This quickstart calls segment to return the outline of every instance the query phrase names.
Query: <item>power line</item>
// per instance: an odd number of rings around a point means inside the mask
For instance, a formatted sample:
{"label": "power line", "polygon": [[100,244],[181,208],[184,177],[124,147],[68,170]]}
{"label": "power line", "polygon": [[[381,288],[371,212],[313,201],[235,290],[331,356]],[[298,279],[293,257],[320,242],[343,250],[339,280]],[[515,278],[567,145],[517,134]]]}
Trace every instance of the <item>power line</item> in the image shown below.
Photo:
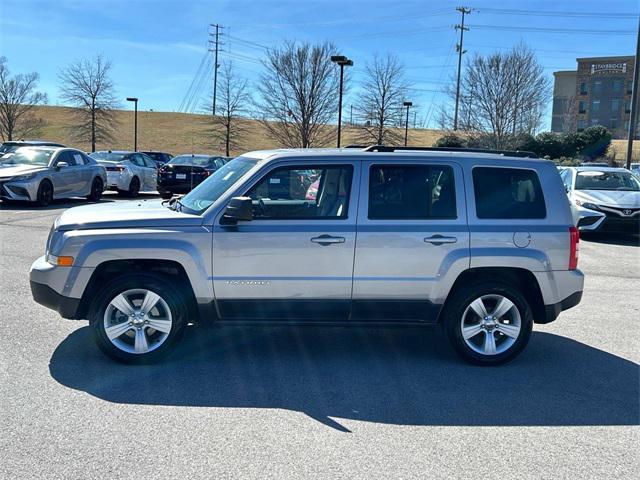
{"label": "power line", "polygon": [[633,13],[627,12],[623,13],[589,12],[550,11],[530,10],[507,9],[493,8],[482,8],[478,10],[483,13],[494,13],[504,15],[533,16],[567,17],[586,18],[610,18],[631,19],[637,17],[637,13]]}
{"label": "power line", "polygon": [[469,25],[469,27],[477,29],[490,30],[513,31],[522,32],[520,31],[543,32],[552,33],[575,34],[604,35],[635,35],[636,32],[632,30],[604,30],[582,29],[555,28],[539,27],[508,26],[503,25]]}

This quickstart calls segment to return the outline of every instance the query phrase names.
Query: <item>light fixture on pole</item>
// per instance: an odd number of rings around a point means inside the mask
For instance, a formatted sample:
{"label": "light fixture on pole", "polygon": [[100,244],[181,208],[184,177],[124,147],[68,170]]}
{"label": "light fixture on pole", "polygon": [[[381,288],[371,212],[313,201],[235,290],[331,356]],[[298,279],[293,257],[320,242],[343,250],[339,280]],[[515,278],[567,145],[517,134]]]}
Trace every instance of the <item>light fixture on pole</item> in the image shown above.
{"label": "light fixture on pole", "polygon": [[339,99],[338,114],[338,122],[337,143],[337,147],[340,148],[341,142],[341,129],[342,107],[343,85],[343,72],[345,66],[353,66],[353,61],[349,59],[345,56],[340,55],[331,56],[331,61],[339,65],[340,67]]}
{"label": "light fixture on pole", "polygon": [[128,97],[126,100],[130,102],[134,102],[134,151],[137,151],[137,112],[138,98],[136,97]]}
{"label": "light fixture on pole", "polygon": [[406,107],[406,112],[405,131],[404,144],[405,148],[407,146],[408,132],[409,111],[410,107],[412,106],[412,102],[408,101],[404,101],[402,106]]}

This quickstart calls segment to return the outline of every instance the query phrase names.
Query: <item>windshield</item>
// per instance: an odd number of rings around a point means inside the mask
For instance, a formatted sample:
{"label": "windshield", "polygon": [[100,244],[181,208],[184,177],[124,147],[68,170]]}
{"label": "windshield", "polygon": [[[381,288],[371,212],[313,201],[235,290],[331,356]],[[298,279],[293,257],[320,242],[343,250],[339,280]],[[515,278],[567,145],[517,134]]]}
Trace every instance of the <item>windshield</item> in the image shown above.
{"label": "windshield", "polygon": [[10,165],[25,164],[47,166],[55,150],[32,149],[25,147],[20,147],[15,152],[6,154],[0,159],[0,164],[5,165]]}
{"label": "windshield", "polygon": [[597,171],[585,171],[579,172],[576,181],[576,190],[615,190],[640,191],[640,181],[629,172],[619,172]]}
{"label": "windshield", "polygon": [[172,158],[168,163],[171,165],[186,165],[203,166],[207,166],[213,163],[213,158],[208,156],[192,155],[182,155]]}
{"label": "windshield", "polygon": [[182,207],[187,209],[193,213],[199,214],[203,212],[211,205],[222,195],[238,180],[257,164],[258,159],[243,157],[238,157],[217,170],[207,179],[180,200]]}
{"label": "windshield", "polygon": [[122,161],[129,154],[127,153],[103,152],[95,152],[89,155],[96,160],[103,160],[115,162]]}

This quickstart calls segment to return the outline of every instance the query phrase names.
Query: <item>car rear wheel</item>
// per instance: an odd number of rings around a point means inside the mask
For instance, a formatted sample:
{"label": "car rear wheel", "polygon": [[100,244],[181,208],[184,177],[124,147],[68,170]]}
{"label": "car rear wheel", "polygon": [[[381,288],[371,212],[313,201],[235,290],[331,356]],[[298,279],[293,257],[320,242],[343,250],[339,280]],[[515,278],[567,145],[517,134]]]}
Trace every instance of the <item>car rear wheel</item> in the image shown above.
{"label": "car rear wheel", "polygon": [[108,356],[118,361],[137,364],[156,361],[170,352],[183,333],[187,320],[187,312],[184,299],[173,289],[166,287],[167,283],[160,277],[150,274],[126,274],[112,280],[101,292],[92,307],[91,326],[99,348]]}
{"label": "car rear wheel", "polygon": [[130,183],[128,190],[120,190],[117,192],[121,195],[124,195],[128,197],[134,198],[138,196],[140,191],[140,182],[138,178],[139,177],[133,177],[133,178]]}
{"label": "car rear wheel", "polygon": [[104,189],[104,185],[102,180],[98,176],[93,180],[90,193],[87,197],[88,200],[96,202],[100,200]]}
{"label": "car rear wheel", "polygon": [[40,184],[38,188],[36,202],[38,206],[45,207],[49,205],[53,200],[53,186],[50,181],[45,179]]}
{"label": "car rear wheel", "polygon": [[496,282],[485,282],[462,287],[446,305],[444,315],[444,326],[449,340],[456,351],[462,358],[471,363],[486,366],[503,364],[515,358],[525,347],[530,339],[533,323],[531,308],[519,290],[509,285]]}

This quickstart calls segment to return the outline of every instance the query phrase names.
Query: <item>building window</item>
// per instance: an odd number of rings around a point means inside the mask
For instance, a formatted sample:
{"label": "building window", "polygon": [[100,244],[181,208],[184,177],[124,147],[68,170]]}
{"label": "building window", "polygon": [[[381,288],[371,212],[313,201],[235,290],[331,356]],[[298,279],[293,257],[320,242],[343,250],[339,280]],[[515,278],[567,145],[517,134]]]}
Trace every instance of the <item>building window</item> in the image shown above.
{"label": "building window", "polygon": [[592,112],[596,112],[599,111],[600,107],[600,100],[593,100],[591,106]]}
{"label": "building window", "polygon": [[617,129],[619,126],[618,119],[616,118],[612,118],[610,121],[610,128],[613,130]]}
{"label": "building window", "polygon": [[586,121],[583,119],[579,119],[577,123],[577,127],[578,131],[581,131],[585,129],[586,127]]}
{"label": "building window", "polygon": [[627,131],[628,131],[629,127],[629,122],[628,120],[624,122],[624,130]]}
{"label": "building window", "polygon": [[598,118],[592,118],[590,122],[591,127],[592,126],[596,126],[600,124]]}
{"label": "building window", "polygon": [[584,101],[579,101],[578,112],[579,113],[584,114],[582,113],[586,113],[586,102]]}
{"label": "building window", "polygon": [[612,85],[612,90],[615,92],[620,92],[622,89],[622,80],[613,80]]}
{"label": "building window", "polygon": [[633,82],[631,81],[627,81],[627,94],[632,94],[633,84]]}
{"label": "building window", "polygon": [[619,112],[621,102],[619,98],[615,98],[611,100],[611,111],[614,112]]}
{"label": "building window", "polygon": [[629,100],[626,105],[625,108],[625,113],[630,113],[631,111],[631,100]]}
{"label": "building window", "polygon": [[583,83],[580,83],[580,93],[581,95],[585,95],[588,93],[587,90],[587,85],[585,82],[581,82]]}
{"label": "building window", "polygon": [[600,80],[598,80],[593,82],[593,86],[592,91],[594,94],[597,93],[601,93],[602,91],[602,81]]}

